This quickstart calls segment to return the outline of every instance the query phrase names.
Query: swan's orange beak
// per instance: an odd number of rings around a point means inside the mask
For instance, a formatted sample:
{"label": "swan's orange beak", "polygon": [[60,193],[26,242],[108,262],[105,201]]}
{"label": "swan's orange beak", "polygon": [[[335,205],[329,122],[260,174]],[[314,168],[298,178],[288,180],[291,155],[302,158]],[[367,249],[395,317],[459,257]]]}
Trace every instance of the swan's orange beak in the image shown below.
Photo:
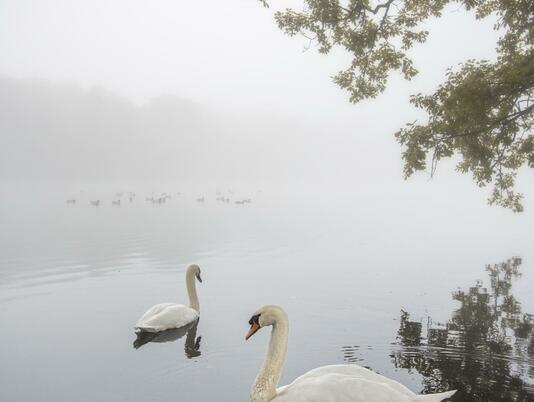
{"label": "swan's orange beak", "polygon": [[245,339],[247,340],[253,335],[260,329],[260,326],[256,323],[252,323],[252,324],[247,334]]}

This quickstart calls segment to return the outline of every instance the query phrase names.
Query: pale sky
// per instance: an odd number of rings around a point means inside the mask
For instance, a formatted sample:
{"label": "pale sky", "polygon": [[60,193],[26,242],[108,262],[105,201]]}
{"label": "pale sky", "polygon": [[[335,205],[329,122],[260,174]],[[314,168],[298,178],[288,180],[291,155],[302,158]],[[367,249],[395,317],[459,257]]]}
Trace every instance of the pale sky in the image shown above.
{"label": "pale sky", "polygon": [[[268,10],[255,0],[204,1],[149,0],[94,0],[90,1],[68,0],[1,0],[0,8],[0,73],[14,77],[36,77],[59,81],[72,81],[88,87],[101,86],[141,102],[163,93],[171,93],[219,108],[247,107],[293,114],[328,115],[337,116],[341,113],[354,113],[359,109],[348,104],[346,95],[330,81],[329,77],[346,64],[347,58],[341,51],[327,56],[319,55],[314,49],[304,52],[306,40],[300,37],[288,38],[277,28],[272,16],[273,10],[303,4],[298,1],[273,1]],[[445,68],[469,57],[493,57],[496,34],[491,31],[491,21],[472,25],[472,17],[451,9],[443,20],[431,25],[432,32],[429,42],[416,50],[416,63],[423,73],[410,85],[396,84],[386,96],[398,98],[398,105],[404,105],[407,94],[429,89],[442,78]]]}

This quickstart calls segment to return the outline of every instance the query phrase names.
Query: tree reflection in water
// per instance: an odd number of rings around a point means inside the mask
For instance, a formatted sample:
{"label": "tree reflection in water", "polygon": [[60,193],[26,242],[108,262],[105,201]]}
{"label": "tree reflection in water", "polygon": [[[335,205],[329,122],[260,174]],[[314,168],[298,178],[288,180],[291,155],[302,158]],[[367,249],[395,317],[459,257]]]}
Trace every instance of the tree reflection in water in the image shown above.
{"label": "tree reflection in water", "polygon": [[519,302],[512,293],[512,283],[520,277],[521,258],[513,258],[505,262],[485,267],[490,279],[489,291],[480,280],[467,291],[459,290],[453,293],[453,299],[459,302],[460,306],[453,314],[446,324],[436,324],[429,318],[426,323],[426,342],[422,335],[423,325],[419,322],[410,321],[409,312],[402,311],[398,333],[398,338],[401,348],[390,355],[396,368],[414,369],[423,376],[424,393],[432,393],[456,388],[458,392],[451,400],[458,401],[534,401],[534,315],[523,313]]}

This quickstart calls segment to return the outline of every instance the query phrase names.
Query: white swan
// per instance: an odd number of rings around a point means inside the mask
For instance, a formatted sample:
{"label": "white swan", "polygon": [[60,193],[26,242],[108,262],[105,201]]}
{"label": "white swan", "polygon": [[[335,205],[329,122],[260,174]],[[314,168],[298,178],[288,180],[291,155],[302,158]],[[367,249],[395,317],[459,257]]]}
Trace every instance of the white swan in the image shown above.
{"label": "white swan", "polygon": [[268,305],[257,310],[248,322],[251,326],[246,338],[248,339],[263,326],[272,326],[271,337],[266,358],[251,390],[251,402],[424,402],[436,402],[441,401],[453,395],[457,391],[451,391],[438,394],[417,395],[401,384],[362,367],[354,365],[337,365],[325,366],[314,369],[297,378],[290,384],[276,389],[280,377],[287,349],[288,335],[288,319],[284,310],[278,306]]}
{"label": "white swan", "polygon": [[186,284],[190,302],[189,307],[181,304],[171,303],[161,303],[154,306],[147,311],[139,320],[135,327],[136,331],[158,332],[173,328],[179,328],[189,324],[199,318],[200,310],[199,303],[196,291],[195,278],[202,283],[200,268],[196,265],[191,265],[187,268],[186,275]]}

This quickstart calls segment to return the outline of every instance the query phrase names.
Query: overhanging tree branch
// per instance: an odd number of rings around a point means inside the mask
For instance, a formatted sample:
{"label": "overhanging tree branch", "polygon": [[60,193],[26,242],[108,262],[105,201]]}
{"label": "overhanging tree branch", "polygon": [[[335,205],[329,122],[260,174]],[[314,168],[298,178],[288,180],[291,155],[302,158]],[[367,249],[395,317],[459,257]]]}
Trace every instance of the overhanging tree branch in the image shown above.
{"label": "overhanging tree branch", "polygon": [[338,0],[303,0],[304,12],[288,9],[274,13],[277,23],[285,33],[292,36],[300,33],[315,39],[320,53],[327,54],[336,46],[351,55],[352,59],[348,67],[333,76],[334,82],[349,93],[349,100],[354,103],[380,95],[386,89],[391,72],[400,72],[407,81],[418,73],[408,53],[413,46],[426,41],[428,33],[421,27],[430,17],[440,17],[445,7],[453,3],[475,13],[477,19],[497,18],[496,29],[503,33],[497,44],[498,59],[494,62],[469,60],[460,67],[459,71],[450,70],[438,91],[426,96],[417,95],[410,101],[428,114],[428,124],[409,124],[395,134],[403,150],[404,170],[406,177],[426,168],[428,157],[430,164],[430,177],[434,175],[439,160],[457,155],[461,158],[456,169],[462,173],[471,173],[478,186],[493,183],[494,189],[489,201],[517,211],[522,210],[521,195],[514,192],[514,180],[517,170],[524,165],[534,167],[534,4],[531,0],[501,1],[443,0],[390,0],[378,2],[371,0],[348,0],[343,3]]}

